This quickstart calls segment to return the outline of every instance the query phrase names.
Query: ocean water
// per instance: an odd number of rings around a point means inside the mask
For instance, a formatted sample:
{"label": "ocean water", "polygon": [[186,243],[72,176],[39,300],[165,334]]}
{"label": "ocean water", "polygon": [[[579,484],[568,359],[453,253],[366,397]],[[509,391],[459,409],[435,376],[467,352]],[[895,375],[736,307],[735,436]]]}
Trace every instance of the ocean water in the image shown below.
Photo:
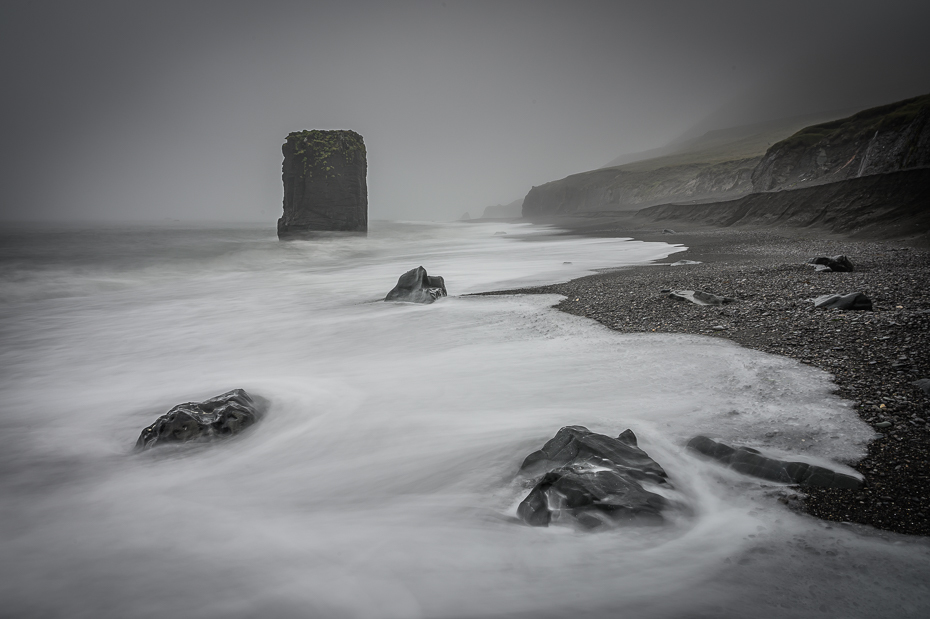
{"label": "ocean water", "polygon": [[[622,334],[551,309],[556,296],[472,296],[468,293],[565,280],[591,271],[664,259],[677,248],[661,243],[566,237],[526,225],[375,223],[369,237],[279,243],[271,229],[137,227],[7,231],[0,236],[0,609],[10,617],[399,618],[438,617],[925,617],[930,611],[930,547],[925,540],[821,521],[794,513],[777,500],[786,488],[741,477],[685,453],[684,442],[697,433],[839,468],[862,454],[872,432],[832,390],[829,374],[712,338],[662,334]],[[566,527],[530,528],[514,521],[516,506],[528,490],[515,475],[522,459],[566,424],[614,435],[630,427],[645,450],[667,470],[673,487],[663,492],[678,505],[663,527],[630,527],[592,533]],[[140,430],[176,403],[198,401],[238,386],[271,402],[266,418],[241,436],[220,443],[132,452]],[[445,278],[451,296],[429,306],[381,302],[400,274],[419,265]]]}

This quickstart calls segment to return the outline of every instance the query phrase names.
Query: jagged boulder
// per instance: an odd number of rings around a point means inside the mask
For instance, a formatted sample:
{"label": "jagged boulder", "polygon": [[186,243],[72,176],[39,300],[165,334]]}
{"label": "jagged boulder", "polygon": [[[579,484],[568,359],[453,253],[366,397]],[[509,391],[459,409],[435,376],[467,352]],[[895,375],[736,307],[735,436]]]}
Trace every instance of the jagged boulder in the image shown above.
{"label": "jagged boulder", "polygon": [[444,283],[444,279],[440,276],[429,276],[424,267],[420,266],[401,275],[395,287],[385,297],[384,301],[398,301],[418,303],[431,303],[441,297],[447,296],[447,291]]}
{"label": "jagged boulder", "polygon": [[628,523],[654,524],[663,522],[662,510],[670,504],[667,499],[644,488],[642,482],[667,485],[667,476],[663,468],[637,446],[636,436],[629,429],[616,438],[594,433],[582,426],[568,426],[563,428],[539,450],[526,457],[520,471],[526,475],[542,475],[517,510],[518,517],[531,526],[547,526],[553,521],[574,522],[585,528],[594,528],[609,524]]}
{"label": "jagged boulder", "polygon": [[864,294],[860,292],[854,292],[846,295],[832,294],[825,295],[818,297],[813,300],[814,306],[818,308],[848,310],[864,310],[868,311],[873,309],[872,301]]}
{"label": "jagged boulder", "polygon": [[280,239],[293,239],[312,238],[322,233],[340,232],[367,233],[368,212],[366,148],[362,136],[353,131],[341,130],[332,131],[310,130],[289,133],[282,149],[284,157],[282,177],[284,186],[283,215],[278,221],[278,235]]}
{"label": "jagged boulder", "polygon": [[210,440],[216,438],[224,438],[237,434],[257,421],[260,416],[260,410],[251,396],[241,389],[235,389],[202,402],[189,402],[175,406],[142,431],[136,445],[136,450],[145,450],[160,444]]}
{"label": "jagged boulder", "polygon": [[817,271],[848,272],[854,271],[854,267],[851,261],[844,255],[838,255],[830,257],[823,256],[812,258],[807,264],[814,265]]}
{"label": "jagged boulder", "polygon": [[857,489],[863,484],[858,478],[831,470],[827,468],[802,462],[784,461],[764,456],[757,450],[745,447],[734,448],[704,436],[696,436],[688,442],[687,448],[695,452],[713,459],[742,474],[777,482],[817,487]]}

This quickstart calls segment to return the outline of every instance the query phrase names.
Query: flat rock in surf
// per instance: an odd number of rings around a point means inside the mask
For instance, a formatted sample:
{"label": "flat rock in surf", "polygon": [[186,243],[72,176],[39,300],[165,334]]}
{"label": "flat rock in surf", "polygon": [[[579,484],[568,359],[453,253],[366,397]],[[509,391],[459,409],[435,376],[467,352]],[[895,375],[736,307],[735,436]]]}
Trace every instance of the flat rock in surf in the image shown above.
{"label": "flat rock in surf", "polygon": [[863,484],[858,478],[823,467],[801,462],[784,461],[764,456],[757,450],[745,447],[734,448],[704,436],[696,436],[688,442],[687,448],[715,460],[740,473],[771,481],[815,487],[857,489]]}
{"label": "flat rock in surf", "polygon": [[177,405],[160,417],[150,426],[143,430],[136,444],[136,449],[140,451],[162,444],[206,441],[218,438],[225,438],[237,434],[257,421],[262,413],[251,396],[241,389],[235,389],[202,402],[190,402]]}
{"label": "flat rock in surf", "polygon": [[447,291],[444,283],[444,279],[440,276],[429,276],[424,267],[420,266],[401,275],[395,287],[385,297],[384,301],[397,301],[429,304],[441,297],[447,296]]}
{"label": "flat rock in surf", "polygon": [[563,428],[539,450],[530,454],[523,462],[521,473],[528,475],[542,474],[529,494],[518,506],[517,516],[530,526],[546,526],[557,521],[576,523],[585,528],[592,529],[607,525],[628,523],[645,524],[663,523],[662,510],[670,504],[667,499],[644,488],[642,483],[667,484],[667,475],[662,467],[637,446],[636,436],[628,429],[616,438],[594,433],[582,426],[568,426]]}

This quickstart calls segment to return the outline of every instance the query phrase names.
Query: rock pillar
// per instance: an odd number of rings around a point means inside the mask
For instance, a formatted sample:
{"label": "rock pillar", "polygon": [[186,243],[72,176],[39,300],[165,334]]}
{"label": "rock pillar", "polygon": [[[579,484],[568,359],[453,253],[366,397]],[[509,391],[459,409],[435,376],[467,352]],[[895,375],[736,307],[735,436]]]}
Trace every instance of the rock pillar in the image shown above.
{"label": "rock pillar", "polygon": [[342,232],[367,232],[368,215],[366,150],[362,136],[350,130],[310,130],[290,133],[282,148],[284,157],[282,178],[284,186],[283,215],[278,221],[277,230],[279,239],[305,238],[312,237],[315,232],[337,231]]}

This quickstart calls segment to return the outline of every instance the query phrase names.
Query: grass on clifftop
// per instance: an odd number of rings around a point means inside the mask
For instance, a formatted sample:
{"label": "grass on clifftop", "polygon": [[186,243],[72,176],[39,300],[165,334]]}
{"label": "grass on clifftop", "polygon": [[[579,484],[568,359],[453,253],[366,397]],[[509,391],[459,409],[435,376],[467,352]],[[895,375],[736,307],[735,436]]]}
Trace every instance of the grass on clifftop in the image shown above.
{"label": "grass on clifftop", "polygon": [[909,124],[923,111],[930,108],[930,94],[864,110],[846,118],[810,126],[803,129],[775,145],[775,148],[795,149],[806,148],[827,140],[834,143],[844,142],[869,137],[877,131],[881,132],[897,128]]}

